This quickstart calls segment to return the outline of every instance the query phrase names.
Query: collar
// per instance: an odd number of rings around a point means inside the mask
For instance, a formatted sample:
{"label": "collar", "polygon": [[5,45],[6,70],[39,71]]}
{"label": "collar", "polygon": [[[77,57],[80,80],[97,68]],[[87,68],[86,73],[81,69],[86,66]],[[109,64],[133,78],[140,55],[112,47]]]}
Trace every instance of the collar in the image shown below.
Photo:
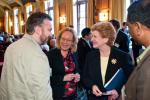
{"label": "collar", "polygon": [[140,56],[136,59],[138,64],[139,64],[139,63],[144,57],[150,49],[150,45],[149,45]]}
{"label": "collar", "polygon": [[39,46],[41,45],[34,39],[32,35],[26,34],[24,34],[23,38],[29,39],[31,41],[36,45]]}

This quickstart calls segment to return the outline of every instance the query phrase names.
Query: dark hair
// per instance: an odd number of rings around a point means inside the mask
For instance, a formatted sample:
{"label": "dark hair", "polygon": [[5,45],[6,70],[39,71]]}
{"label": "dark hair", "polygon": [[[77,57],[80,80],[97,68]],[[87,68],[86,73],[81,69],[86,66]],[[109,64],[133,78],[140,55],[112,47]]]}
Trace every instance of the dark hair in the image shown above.
{"label": "dark hair", "polygon": [[144,25],[148,27],[149,29],[150,27],[150,2],[145,3],[146,1],[147,0],[142,0],[140,1],[136,1],[129,6],[128,10],[128,14],[127,18],[128,22],[132,23],[139,22]]}
{"label": "dark hair", "polygon": [[83,29],[81,33],[82,37],[86,37],[84,36],[91,34],[90,30],[91,32],[91,29],[87,27]]}
{"label": "dark hair", "polygon": [[120,24],[118,20],[114,19],[113,19],[108,22],[111,22],[114,27],[118,29],[120,28]]}
{"label": "dark hair", "polygon": [[69,27],[74,28],[74,26],[73,25],[69,25]]}
{"label": "dark hair", "polygon": [[27,20],[26,25],[26,32],[31,35],[32,35],[34,31],[34,27],[36,26],[40,26],[43,22],[44,19],[47,19],[51,21],[52,19],[48,14],[40,12],[36,12],[36,13],[31,14]]}
{"label": "dark hair", "polygon": [[125,22],[123,22],[122,25],[124,26],[128,23]]}

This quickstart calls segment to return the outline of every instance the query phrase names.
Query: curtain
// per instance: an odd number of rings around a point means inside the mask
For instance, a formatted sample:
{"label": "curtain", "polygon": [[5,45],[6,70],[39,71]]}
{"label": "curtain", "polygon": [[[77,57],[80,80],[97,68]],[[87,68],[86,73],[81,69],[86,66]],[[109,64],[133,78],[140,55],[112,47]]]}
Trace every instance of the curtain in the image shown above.
{"label": "curtain", "polygon": [[4,23],[5,27],[4,25],[5,29],[6,30],[4,31],[9,32],[9,20],[8,22],[9,14],[7,9],[5,12]]}
{"label": "curtain", "polygon": [[34,3],[32,3],[32,11],[35,12],[36,12],[37,7],[38,9],[37,2]]}
{"label": "curtain", "polygon": [[26,23],[27,19],[27,15],[26,8],[26,4],[25,7],[24,5],[22,9],[25,9],[23,10],[24,16],[24,20]]}
{"label": "curtain", "polygon": [[24,20],[22,20],[21,7],[18,7],[18,20],[19,26],[18,24],[19,28],[18,26],[19,30],[19,34],[22,33],[22,25],[21,24],[23,23],[20,23]]}
{"label": "curtain", "polygon": [[32,3],[32,12],[35,12],[39,11],[44,12],[45,10],[45,6],[44,8],[45,4],[44,6],[44,1],[37,1],[34,3]]}
{"label": "curtain", "polygon": [[86,20],[87,24],[87,27],[91,27],[94,23],[94,0],[87,0],[87,16]]}
{"label": "curtain", "polygon": [[126,14],[124,13],[126,9],[125,6],[126,3],[125,0],[110,0],[109,3],[109,9],[110,7],[109,12],[109,19],[116,19],[120,21],[121,23],[125,20],[127,20],[125,18]]}
{"label": "curtain", "polygon": [[73,1],[71,0],[65,0],[66,10],[66,26],[73,25]]}
{"label": "curtain", "polygon": [[54,20],[53,18],[54,22],[54,32],[55,36],[57,36],[59,32],[59,0],[54,0]]}

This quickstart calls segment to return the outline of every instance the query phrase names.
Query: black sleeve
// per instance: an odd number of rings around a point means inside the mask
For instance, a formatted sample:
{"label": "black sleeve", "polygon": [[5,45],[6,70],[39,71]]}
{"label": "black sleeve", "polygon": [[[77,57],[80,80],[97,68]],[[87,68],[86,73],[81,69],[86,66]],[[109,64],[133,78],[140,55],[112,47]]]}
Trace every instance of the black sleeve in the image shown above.
{"label": "black sleeve", "polygon": [[132,59],[130,55],[129,54],[125,54],[127,55],[124,55],[125,60],[124,61],[123,59],[124,63],[123,69],[127,78],[127,80],[125,81],[127,81],[134,68],[132,61]]}
{"label": "black sleeve", "polygon": [[129,51],[129,43],[130,41],[128,36],[124,33],[124,38],[122,42],[124,42],[122,44],[122,48],[125,50],[122,50],[128,53]]}
{"label": "black sleeve", "polygon": [[84,42],[82,42],[80,41],[77,46],[78,59],[79,67],[80,70],[83,71],[83,67],[85,62],[85,58],[86,52],[85,53],[86,49],[85,51],[85,46]]}
{"label": "black sleeve", "polygon": [[[89,64],[90,60],[90,56],[89,53],[86,57],[85,64],[84,68],[83,73],[82,81],[85,86],[88,90],[91,90],[93,85],[94,85],[94,81],[93,83],[91,76],[90,78],[90,68],[91,66]],[[94,74],[94,73],[93,72],[93,74]]]}
{"label": "black sleeve", "polygon": [[57,67],[58,69],[59,65],[56,61],[60,60],[58,59],[57,59],[56,55],[59,55],[55,53],[58,53],[56,51],[58,50],[56,49],[54,50],[52,50],[47,53],[48,58],[50,66],[52,69],[52,74],[50,78],[51,82],[51,84],[59,85],[63,85],[65,84],[64,80],[63,82],[64,74],[60,73],[56,68]]}
{"label": "black sleeve", "polygon": [[123,57],[124,59],[122,61],[122,68],[126,77],[124,81],[124,84],[120,87],[119,85],[116,89],[119,94],[121,93],[121,90],[123,86],[127,81],[134,68],[133,66],[132,59],[130,55],[126,53],[124,53]]}
{"label": "black sleeve", "polygon": [[78,60],[77,61],[78,55],[76,51],[74,54],[73,52],[73,60],[75,64],[76,69],[75,67],[75,73],[80,73],[79,67]]}

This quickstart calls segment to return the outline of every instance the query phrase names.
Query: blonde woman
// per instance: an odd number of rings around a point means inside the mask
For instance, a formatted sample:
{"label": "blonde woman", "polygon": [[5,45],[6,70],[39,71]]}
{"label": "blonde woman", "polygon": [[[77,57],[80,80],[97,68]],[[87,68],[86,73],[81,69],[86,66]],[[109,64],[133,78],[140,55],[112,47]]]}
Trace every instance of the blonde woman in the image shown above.
{"label": "blonde woman", "polygon": [[77,66],[76,57],[74,53],[75,53],[77,44],[77,38],[73,29],[69,27],[67,27],[60,31],[60,32],[57,38],[57,48],[53,49],[48,53],[48,57],[50,65],[52,69],[51,83],[53,95],[53,100],[75,100],[77,84],[78,81],[79,83],[80,77],[79,73],[78,75]]}
{"label": "blonde woman", "polygon": [[[108,98],[110,98],[109,100],[116,100],[119,96],[123,84],[116,87],[108,91],[104,87],[104,86],[114,75],[118,70],[118,69],[122,68],[125,74],[126,80],[124,80],[124,84],[125,83],[131,72],[133,68],[132,65],[132,61],[130,56],[126,53],[114,47],[113,48],[113,44],[116,36],[115,32],[116,33],[114,28],[110,22],[100,22],[96,24],[91,28],[92,36],[92,38],[93,48],[97,49],[89,53],[86,57],[85,65],[83,75],[83,81],[85,86],[88,90],[89,91],[88,98],[90,100],[108,100]],[[106,92],[105,94],[102,92]]]}

